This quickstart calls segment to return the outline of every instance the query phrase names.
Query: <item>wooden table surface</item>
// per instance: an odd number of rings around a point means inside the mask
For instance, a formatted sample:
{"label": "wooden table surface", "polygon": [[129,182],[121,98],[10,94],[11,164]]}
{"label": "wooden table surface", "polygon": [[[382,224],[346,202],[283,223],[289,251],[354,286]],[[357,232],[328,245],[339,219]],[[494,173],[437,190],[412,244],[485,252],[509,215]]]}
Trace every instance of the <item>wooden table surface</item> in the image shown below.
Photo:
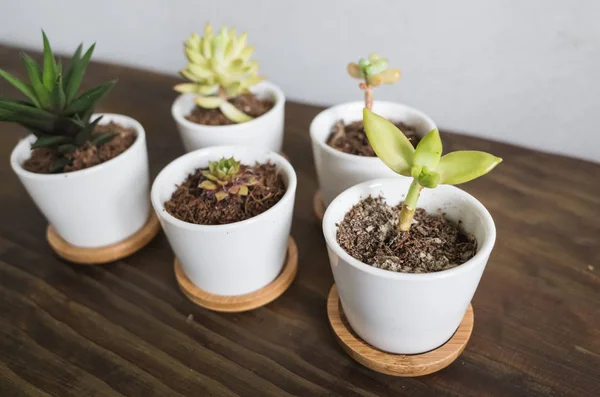
{"label": "wooden table surface", "polygon": [[[446,151],[467,148],[489,151],[505,159],[490,175],[463,186],[487,207],[495,219],[498,233],[496,245],[474,299],[475,325],[471,340],[458,360],[441,372],[420,378],[393,378],[362,367],[346,355],[333,337],[326,315],[326,298],[333,281],[320,228],[312,210],[312,198],[317,187],[308,132],[309,123],[321,108],[291,102],[286,105],[285,149],[298,175],[298,188],[292,233],[299,246],[299,271],[295,282],[278,300],[258,310],[240,314],[217,314],[194,305],[178,290],[173,273],[173,254],[162,232],[141,252],[112,264],[88,267],[69,264],[55,256],[45,240],[46,222],[9,167],[9,154],[25,130],[6,123],[0,124],[0,388],[0,396],[284,396],[368,396],[425,395],[522,396],[600,396],[600,165],[469,137],[442,132]],[[94,63],[86,75],[88,87],[118,76],[119,83],[98,110],[129,115],[142,123],[147,133],[152,177],[184,151],[170,113],[176,78],[118,66]],[[23,72],[16,49],[0,45],[0,67],[22,76]],[[10,97],[16,92],[2,81],[0,92]]]}

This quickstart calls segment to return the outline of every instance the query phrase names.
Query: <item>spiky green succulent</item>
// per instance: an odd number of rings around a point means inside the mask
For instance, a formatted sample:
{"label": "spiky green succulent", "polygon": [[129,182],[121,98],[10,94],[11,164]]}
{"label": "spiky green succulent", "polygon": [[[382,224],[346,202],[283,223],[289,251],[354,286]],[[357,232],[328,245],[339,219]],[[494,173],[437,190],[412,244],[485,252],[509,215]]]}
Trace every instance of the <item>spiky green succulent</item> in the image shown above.
{"label": "spiky green succulent", "polygon": [[382,58],[378,53],[373,53],[367,58],[362,58],[356,63],[352,62],[348,64],[347,69],[349,75],[354,78],[364,80],[366,84],[373,86],[378,86],[382,84],[393,84],[399,80],[401,73],[398,69],[388,68],[388,62],[386,58]]}
{"label": "spiky green succulent", "polygon": [[70,163],[69,159],[63,156],[88,142],[94,145],[99,145],[107,142],[114,138],[114,134],[91,134],[100,118],[90,121],[94,106],[108,93],[116,81],[110,81],[78,95],[81,82],[92,55],[95,44],[90,47],[82,57],[82,44],[78,47],[64,71],[61,61],[57,62],[45,33],[42,30],[44,51],[42,68],[28,55],[22,52],[21,56],[30,82],[24,82],[4,70],[0,69],[0,75],[27,97],[28,101],[15,100],[0,98],[0,121],[14,122],[25,127],[37,137],[31,148],[49,148],[55,150],[58,155],[57,160],[50,167],[50,172],[60,172]]}
{"label": "spiky green succulent", "polygon": [[197,187],[213,192],[218,202],[229,197],[229,195],[238,195],[243,196],[248,195],[249,190],[248,187],[258,183],[257,179],[247,169],[242,171],[241,164],[232,157],[228,159],[223,157],[219,161],[209,162],[209,169],[201,172],[206,179],[201,182]]}
{"label": "spiky green succulent", "polygon": [[247,45],[247,34],[243,33],[237,37],[235,29],[228,30],[226,26],[222,27],[218,34],[214,35],[212,25],[207,22],[203,38],[194,32],[185,42],[185,51],[188,61],[187,67],[180,71],[181,75],[191,82],[176,85],[174,89],[179,92],[197,94],[195,101],[198,106],[208,109],[219,109],[229,119],[234,122],[239,123],[251,120],[252,118],[231,104],[228,100],[245,92],[251,87],[265,78],[258,76],[258,62],[250,60],[255,47]]}

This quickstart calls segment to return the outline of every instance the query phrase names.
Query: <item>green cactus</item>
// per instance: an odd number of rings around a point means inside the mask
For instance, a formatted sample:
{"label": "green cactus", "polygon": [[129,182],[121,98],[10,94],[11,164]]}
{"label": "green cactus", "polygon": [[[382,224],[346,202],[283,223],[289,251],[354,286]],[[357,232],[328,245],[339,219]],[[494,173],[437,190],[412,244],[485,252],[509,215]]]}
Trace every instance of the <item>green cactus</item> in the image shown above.
{"label": "green cactus", "polygon": [[105,83],[79,95],[78,93],[83,76],[91,58],[95,45],[91,46],[82,57],[82,44],[77,48],[67,68],[63,71],[62,63],[56,61],[45,33],[42,30],[44,47],[42,68],[28,55],[22,52],[21,56],[29,77],[29,83],[24,82],[0,68],[0,75],[28,98],[30,102],[0,98],[0,121],[13,122],[21,125],[33,133],[37,138],[30,148],[49,148],[57,152],[57,159],[50,167],[50,172],[61,172],[71,161],[64,156],[85,144],[100,145],[114,138],[116,134],[92,134],[95,126],[100,121],[100,117],[90,121],[94,106],[107,94],[116,82],[116,80]]}
{"label": "green cactus", "polygon": [[211,109],[219,108],[224,115],[233,122],[239,123],[249,121],[252,117],[239,110],[228,101],[232,98],[246,92],[251,87],[265,78],[258,76],[258,62],[250,60],[255,47],[247,45],[247,34],[243,33],[237,37],[235,29],[228,30],[226,26],[221,29],[218,34],[214,35],[212,26],[207,22],[203,38],[194,33],[185,41],[185,51],[188,61],[187,68],[180,71],[181,75],[191,82],[175,85],[174,90],[183,93],[191,93],[199,95],[195,98],[196,104],[202,108]]}
{"label": "green cactus", "polygon": [[217,161],[209,163],[209,170],[202,171],[202,175],[206,178],[197,187],[213,192],[218,202],[229,197],[229,195],[238,195],[243,196],[248,195],[249,190],[248,187],[257,184],[258,181],[249,171],[241,170],[241,163],[232,157],[228,159],[224,157]]}

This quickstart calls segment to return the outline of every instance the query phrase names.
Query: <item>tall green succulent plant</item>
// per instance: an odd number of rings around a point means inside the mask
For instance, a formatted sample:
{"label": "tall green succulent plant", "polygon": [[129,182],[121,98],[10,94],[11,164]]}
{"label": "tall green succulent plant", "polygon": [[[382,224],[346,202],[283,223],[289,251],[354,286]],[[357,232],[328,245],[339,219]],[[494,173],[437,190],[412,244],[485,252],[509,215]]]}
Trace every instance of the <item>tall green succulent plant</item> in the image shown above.
{"label": "tall green succulent plant", "polygon": [[218,34],[213,34],[213,27],[207,22],[203,38],[194,33],[185,41],[185,51],[188,61],[187,68],[180,71],[181,75],[191,82],[175,85],[174,90],[183,93],[191,93],[199,95],[195,98],[196,104],[202,108],[211,109],[219,108],[224,115],[233,122],[239,123],[248,121],[253,118],[241,111],[228,101],[232,98],[246,92],[249,88],[265,78],[258,76],[258,62],[249,60],[255,48],[247,45],[247,34],[243,33],[237,37],[235,29],[228,30],[227,27],[222,27]]}
{"label": "tall green succulent plant", "polygon": [[414,178],[401,208],[398,231],[406,231],[410,229],[420,193],[423,188],[434,188],[441,184],[455,185],[470,181],[488,173],[500,163],[502,159],[485,152],[475,151],[455,151],[442,156],[442,145],[439,133],[435,128],[422,138],[415,149],[402,132],[391,122],[367,109],[363,109],[363,116],[364,127],[370,144],[377,155],[388,167],[398,174]]}
{"label": "tall green succulent plant", "polygon": [[59,173],[71,161],[63,156],[88,142],[94,145],[99,145],[109,141],[116,135],[110,134],[91,134],[100,117],[90,121],[94,106],[107,94],[116,82],[115,80],[103,84],[78,95],[81,82],[92,55],[95,43],[82,55],[82,44],[77,48],[68,66],[63,69],[62,61],[56,61],[46,35],[42,30],[44,51],[42,68],[28,55],[22,52],[21,57],[29,78],[28,84],[4,70],[0,68],[0,75],[22,93],[29,101],[15,100],[0,98],[0,121],[13,122],[21,125],[33,133],[37,138],[30,148],[49,148],[57,151],[58,156],[50,171]]}
{"label": "tall green succulent plant", "polygon": [[368,110],[372,108],[373,98],[372,89],[382,84],[393,84],[400,79],[401,73],[398,69],[394,69],[388,68],[388,62],[386,58],[382,58],[379,54],[373,53],[367,58],[362,58],[356,63],[352,62],[348,64],[347,69],[348,74],[354,78],[363,80],[358,87],[365,91],[365,106]]}

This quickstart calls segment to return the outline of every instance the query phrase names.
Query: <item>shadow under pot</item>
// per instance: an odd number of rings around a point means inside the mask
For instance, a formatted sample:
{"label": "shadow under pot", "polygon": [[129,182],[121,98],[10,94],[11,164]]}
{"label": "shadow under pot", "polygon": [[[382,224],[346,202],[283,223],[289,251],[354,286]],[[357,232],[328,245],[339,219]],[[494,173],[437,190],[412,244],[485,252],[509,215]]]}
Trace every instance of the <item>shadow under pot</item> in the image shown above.
{"label": "shadow under pot", "polygon": [[[237,146],[221,146],[202,149],[183,155],[166,166],[155,179],[151,193],[151,201],[177,260],[185,276],[195,290],[191,292],[178,280],[180,286],[189,298],[198,291],[218,302],[219,297],[245,296],[269,286],[281,275],[287,256],[297,180],[293,167],[279,154],[262,149]],[[232,190],[232,185],[227,185],[228,196],[219,200],[217,194],[223,194],[223,189],[209,190],[202,188],[210,180],[204,177],[213,170],[214,162],[232,157],[240,163],[240,184],[247,184],[247,189],[242,196],[237,189]],[[239,311],[234,307],[218,308],[207,302],[194,301],[200,305],[222,311]],[[247,211],[258,203],[270,199],[269,209]],[[190,210],[180,210],[189,204]],[[227,215],[236,212],[235,216]]]}
{"label": "shadow under pot", "polygon": [[[318,114],[310,124],[310,133],[316,170],[322,199],[326,208],[336,196],[348,188],[362,182],[376,178],[389,177],[396,177],[403,178],[392,171],[377,157],[373,155],[359,155],[347,153],[330,146],[328,142],[340,119],[345,126],[357,121],[362,121],[364,101],[356,101],[342,104],[326,109]],[[430,131],[437,128],[436,124],[426,115],[420,111],[402,104],[382,101],[375,101],[373,105],[373,111],[395,123],[401,123],[412,129],[415,136],[420,139]]]}
{"label": "shadow under pot", "polygon": [[[343,192],[329,206],[324,217],[323,226],[331,267],[344,313],[351,328],[359,337],[372,346],[383,351],[395,354],[419,354],[438,348],[451,338],[459,326],[475,292],[495,242],[496,232],[492,217],[485,207],[471,195],[453,186],[441,185],[434,189],[423,189],[418,205],[431,215],[442,213],[444,217],[455,225],[459,225],[465,236],[474,238],[476,246],[471,245],[471,252],[461,261],[449,265],[438,271],[418,273],[392,271],[366,263],[350,255],[340,244],[339,226],[353,207],[370,196],[375,198],[381,196],[383,201],[393,207],[402,202],[411,182],[410,178],[384,178],[361,183]],[[364,233],[376,236],[388,233],[391,225],[380,225],[373,222]],[[416,234],[417,223],[412,225],[410,233]]]}
{"label": "shadow under pot", "polygon": [[[212,146],[237,145],[260,148],[279,153],[283,144],[285,100],[284,94],[280,88],[274,84],[264,80],[250,88],[251,93],[259,100],[272,102],[272,107],[265,113],[249,121],[235,124],[223,125],[206,125],[191,121],[188,117],[198,108],[193,99],[197,96],[193,94],[183,94],[177,97],[172,106],[171,111],[186,151],[191,151]],[[214,112],[219,112],[218,108]]]}
{"label": "shadow under pot", "polygon": [[20,141],[11,154],[11,166],[39,209],[61,238],[74,249],[93,249],[111,246],[129,238],[139,232],[149,220],[150,209],[149,190],[149,169],[144,128],[139,122],[127,116],[115,114],[94,114],[91,119],[103,116],[100,125],[113,122],[127,129],[134,129],[136,137],[131,146],[114,158],[93,166],[76,171],[53,174],[36,173],[26,170],[23,165],[32,155],[30,148],[36,137],[31,135]]}

